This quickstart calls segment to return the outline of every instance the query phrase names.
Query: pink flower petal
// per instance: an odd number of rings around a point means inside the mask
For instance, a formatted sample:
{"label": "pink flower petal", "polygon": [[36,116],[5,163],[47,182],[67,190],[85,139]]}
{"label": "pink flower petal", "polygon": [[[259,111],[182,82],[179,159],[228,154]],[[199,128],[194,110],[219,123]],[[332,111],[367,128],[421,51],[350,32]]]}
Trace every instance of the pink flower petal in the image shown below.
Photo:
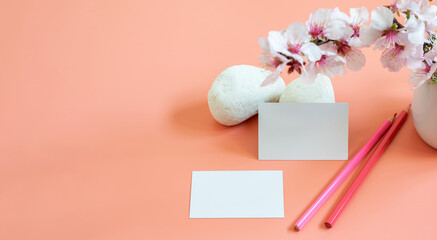
{"label": "pink flower petal", "polygon": [[366,61],[365,55],[358,49],[352,49],[346,56],[346,67],[352,71],[359,71],[365,65]]}

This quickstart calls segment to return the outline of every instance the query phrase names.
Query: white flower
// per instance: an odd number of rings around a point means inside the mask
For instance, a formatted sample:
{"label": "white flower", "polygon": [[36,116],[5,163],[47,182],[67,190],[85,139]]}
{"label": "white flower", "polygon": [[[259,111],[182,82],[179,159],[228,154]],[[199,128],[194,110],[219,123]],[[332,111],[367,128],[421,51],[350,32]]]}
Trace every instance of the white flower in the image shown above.
{"label": "white flower", "polygon": [[419,10],[417,14],[416,12],[416,15],[419,20],[424,22],[425,26],[425,30],[429,32],[435,32],[437,29],[437,18],[436,14],[437,12],[437,6],[433,5],[430,5],[428,0],[422,0],[419,4]]}
{"label": "white flower", "polygon": [[366,59],[363,53],[358,49],[353,47],[348,43],[344,41],[340,40],[341,41],[335,41],[335,45],[334,43],[329,43],[327,44],[332,44],[334,49],[336,49],[337,54],[345,59],[347,68],[352,71],[358,71],[365,65],[366,61]]}
{"label": "white flower", "polygon": [[423,84],[430,80],[431,78],[434,74],[437,68],[437,64],[432,64],[434,65],[430,66],[424,63],[422,63],[422,67],[414,72],[410,74],[409,83],[414,84],[413,90],[414,89],[419,87]]}
{"label": "white flower", "polygon": [[420,20],[413,16],[411,16],[409,20],[408,19],[404,29],[408,34],[408,41],[416,45],[422,45],[424,44],[425,30],[425,26],[424,22]]}
{"label": "white flower", "polygon": [[409,83],[414,84],[413,90],[419,87],[425,83],[430,81],[431,78],[436,77],[437,64],[436,63],[432,63],[431,65],[422,62],[422,64],[421,68],[417,69],[417,70],[410,74]]}
{"label": "white flower", "polygon": [[338,8],[333,10],[329,9],[319,9],[310,15],[310,19],[306,23],[309,29],[309,33],[313,39],[319,39],[324,40],[328,39],[337,40],[343,36],[344,32],[348,26],[345,23],[342,19],[334,18],[331,17],[332,13],[334,12],[338,13],[339,12]]}
{"label": "white flower", "polygon": [[375,43],[375,49],[383,49],[394,46],[399,39],[399,30],[392,28],[393,22],[393,13],[388,9],[383,7],[379,7],[371,12],[371,25],[363,27],[361,31],[360,39],[365,46],[369,46]]}
{"label": "white flower", "polygon": [[276,54],[276,52],[272,51],[272,48],[271,50],[270,45],[267,39],[265,38],[259,38],[258,43],[265,54],[274,57],[272,56]]}
{"label": "white flower", "polygon": [[266,55],[262,54],[260,54],[259,58],[263,66],[270,69],[275,68],[276,68],[281,64],[286,61],[288,61],[286,57],[273,50],[269,41],[265,38],[260,38],[258,42],[260,46]]}
{"label": "white flower", "polygon": [[322,74],[332,78],[337,75],[344,75],[346,72],[344,67],[345,59],[339,56],[335,53],[336,49],[330,44],[325,44],[321,46],[323,53],[321,57],[318,61],[314,62],[310,62],[305,66],[301,76],[302,80],[307,83],[313,83],[318,74]]}
{"label": "white flower", "polygon": [[364,7],[360,8],[351,8],[350,11],[350,16],[351,14],[349,25],[352,29],[354,31],[349,41],[349,44],[354,47],[361,47],[363,44],[360,39],[359,37],[361,33],[361,29],[369,20],[369,14],[368,10]]}
{"label": "white flower", "polygon": [[343,20],[346,25],[342,36],[340,39],[348,42],[350,46],[356,47],[360,47],[363,45],[359,39],[361,27],[362,27],[368,22],[369,18],[369,14],[366,8],[362,7],[363,8],[350,8],[350,17],[344,13],[338,11],[338,8],[333,10],[331,18],[337,20]]}
{"label": "white flower", "polygon": [[422,66],[424,62],[427,59],[424,57],[423,46],[421,45],[417,45],[415,48],[415,52],[406,59],[405,66],[414,72],[422,68],[424,66]]}
{"label": "white flower", "polygon": [[[282,71],[290,60],[288,59],[283,55],[274,50],[271,43],[272,42],[265,38],[260,38],[258,42],[262,49],[266,55],[262,54],[260,54],[259,58],[263,66],[269,69],[274,70],[263,82],[262,85],[263,86],[273,83],[279,76]],[[278,42],[274,42],[275,45]],[[270,33],[269,36],[270,38]]]}
{"label": "white flower", "polygon": [[276,81],[283,70],[286,66],[289,61],[285,61],[287,62],[283,62],[279,65],[277,67],[263,82],[261,85],[261,86],[265,86],[274,83]]}
{"label": "white flower", "polygon": [[433,48],[433,49],[424,55],[420,60],[423,60],[421,61],[416,61],[416,65],[415,63],[416,68],[412,69],[414,71],[413,72],[410,76],[409,82],[413,84],[414,84],[413,90],[414,89],[429,81],[432,77],[436,77],[437,78],[436,74],[437,68],[437,48]]}
{"label": "white flower", "polygon": [[284,31],[270,31],[267,40],[271,50],[275,52],[280,53],[287,55],[289,55],[290,54],[287,49],[287,41],[284,36]]}
{"label": "white flower", "polygon": [[435,16],[433,17],[426,20],[425,20],[424,24],[425,22],[425,31],[429,32],[433,32],[433,33],[437,32],[437,16]]}
{"label": "white flower", "polygon": [[420,19],[420,20],[424,20],[428,18],[434,17],[437,9],[437,7],[429,4],[429,0],[403,0],[402,2],[398,4],[400,10],[405,11],[410,11],[410,14],[414,15]]}
{"label": "white flower", "polygon": [[311,61],[318,61],[321,57],[321,49],[315,44],[309,41],[312,39],[308,33],[308,29],[304,23],[292,23],[286,30],[278,31],[270,31],[267,39],[263,38],[259,39],[259,44],[267,56],[262,54],[260,58],[261,63],[267,68],[274,69],[273,73],[268,76],[262,84],[264,86],[274,82],[286,66],[289,65],[289,72],[298,71],[296,72],[301,73],[301,68],[304,64],[304,57]]}
{"label": "white flower", "polygon": [[419,9],[418,8],[418,1],[416,0],[395,0],[395,3],[393,3],[397,9],[397,10],[404,11],[410,10],[410,11],[414,9],[415,10]]}
{"label": "white flower", "polygon": [[429,0],[403,0],[402,3],[398,4],[400,9],[405,12],[408,11],[410,12],[410,16],[414,16],[425,24],[426,31],[431,32],[435,32],[437,29],[437,19],[436,14],[437,10],[437,6],[429,4]]}
{"label": "white flower", "polygon": [[393,23],[393,13],[388,9],[384,7],[377,7],[377,9],[373,10],[371,16],[371,26],[375,29],[382,31],[384,31],[390,29]]}
{"label": "white flower", "polygon": [[397,42],[395,45],[384,50],[381,56],[381,62],[384,68],[388,68],[389,71],[394,72],[399,71],[406,63],[408,58],[416,53],[416,45],[411,44],[408,40],[408,36],[405,34],[400,35],[401,39],[399,45]]}
{"label": "white flower", "polygon": [[326,27],[331,15],[331,10],[329,9],[319,9],[310,15],[310,18],[306,23],[309,29],[309,33],[313,39],[321,39],[325,37],[326,33]]}
{"label": "white flower", "polygon": [[319,47],[315,44],[309,41],[311,40],[311,36],[308,33],[308,29],[305,24],[296,22],[291,24],[285,31],[284,36],[287,42],[287,48],[288,52],[287,55],[295,59],[303,65],[303,60],[302,56],[306,56],[310,61],[316,61],[320,59],[321,55],[321,51]]}
{"label": "white flower", "polygon": [[352,25],[352,27],[361,27],[366,24],[369,20],[369,14],[368,10],[364,7],[360,7],[362,8],[352,8],[350,9],[351,21],[352,22],[348,23]]}

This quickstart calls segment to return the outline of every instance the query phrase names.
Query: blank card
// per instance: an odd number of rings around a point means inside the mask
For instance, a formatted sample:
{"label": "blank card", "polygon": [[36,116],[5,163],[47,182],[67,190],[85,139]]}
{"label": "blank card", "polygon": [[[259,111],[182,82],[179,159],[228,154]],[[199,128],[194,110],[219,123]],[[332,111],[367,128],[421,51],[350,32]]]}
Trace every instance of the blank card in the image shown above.
{"label": "blank card", "polygon": [[261,103],[259,106],[259,136],[259,160],[348,160],[348,103]]}
{"label": "blank card", "polygon": [[190,208],[190,218],[284,218],[283,190],[283,180],[282,171],[192,171],[192,178]]}

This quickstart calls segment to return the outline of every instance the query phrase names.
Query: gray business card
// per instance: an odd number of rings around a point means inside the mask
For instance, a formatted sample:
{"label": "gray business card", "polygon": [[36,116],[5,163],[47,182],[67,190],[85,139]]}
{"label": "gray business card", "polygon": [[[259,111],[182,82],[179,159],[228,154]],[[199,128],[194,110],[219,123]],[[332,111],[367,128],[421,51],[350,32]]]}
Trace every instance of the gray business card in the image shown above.
{"label": "gray business card", "polygon": [[259,106],[258,128],[259,132],[259,160],[348,160],[348,114],[349,110],[348,103],[261,103]]}

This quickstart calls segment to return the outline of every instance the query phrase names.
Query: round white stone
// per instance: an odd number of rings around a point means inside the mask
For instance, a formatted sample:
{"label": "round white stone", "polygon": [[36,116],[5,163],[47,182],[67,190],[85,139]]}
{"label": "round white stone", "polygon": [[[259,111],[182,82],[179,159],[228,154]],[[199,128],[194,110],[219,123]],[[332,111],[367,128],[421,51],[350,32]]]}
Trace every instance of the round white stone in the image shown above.
{"label": "round white stone", "polygon": [[258,113],[258,104],[262,102],[278,102],[279,98],[285,87],[285,82],[279,77],[274,83],[261,87],[261,84],[271,72],[262,68],[246,65],[237,65],[228,68],[221,73],[215,80],[210,89],[208,95],[208,102],[210,111],[214,118],[220,123],[227,126],[231,126],[236,125],[246,120],[254,115]]}
{"label": "round white stone", "polygon": [[317,78],[316,78],[314,83],[310,84],[305,83],[299,78],[296,79],[289,83],[286,88],[281,95],[279,102],[281,103],[288,102],[313,103],[335,103],[335,97],[333,87],[331,81],[328,77],[324,75],[318,74]]}

